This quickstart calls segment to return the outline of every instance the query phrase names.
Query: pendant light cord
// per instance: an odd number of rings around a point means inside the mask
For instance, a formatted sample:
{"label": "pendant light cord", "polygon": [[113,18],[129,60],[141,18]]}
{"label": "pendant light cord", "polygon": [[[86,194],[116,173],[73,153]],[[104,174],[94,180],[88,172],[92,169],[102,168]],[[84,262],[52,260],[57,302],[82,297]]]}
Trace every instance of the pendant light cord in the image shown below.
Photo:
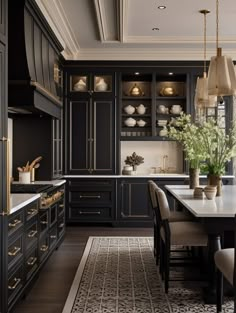
{"label": "pendant light cord", "polygon": [[218,39],[219,35],[219,0],[216,0],[216,54],[217,56],[218,49],[218,45],[219,37]]}
{"label": "pendant light cord", "polygon": [[204,15],[204,73],[206,73],[206,13],[207,13],[205,10]]}

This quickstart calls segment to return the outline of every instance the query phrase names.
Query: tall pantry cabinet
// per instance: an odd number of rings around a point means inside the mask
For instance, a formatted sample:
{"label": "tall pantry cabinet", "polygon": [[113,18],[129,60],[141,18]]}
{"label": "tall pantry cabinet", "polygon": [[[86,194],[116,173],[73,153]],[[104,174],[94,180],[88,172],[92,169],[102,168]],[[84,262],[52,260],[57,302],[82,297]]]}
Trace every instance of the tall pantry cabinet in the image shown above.
{"label": "tall pantry cabinet", "polygon": [[0,312],[5,312],[5,308],[7,307],[7,298],[6,291],[7,277],[7,273],[6,269],[7,259],[6,253],[7,239],[6,235],[8,231],[7,224],[7,214],[6,214],[8,199],[7,195],[8,193],[8,181],[9,177],[8,168],[8,143],[9,145],[7,130],[7,0],[0,0],[0,291]]}

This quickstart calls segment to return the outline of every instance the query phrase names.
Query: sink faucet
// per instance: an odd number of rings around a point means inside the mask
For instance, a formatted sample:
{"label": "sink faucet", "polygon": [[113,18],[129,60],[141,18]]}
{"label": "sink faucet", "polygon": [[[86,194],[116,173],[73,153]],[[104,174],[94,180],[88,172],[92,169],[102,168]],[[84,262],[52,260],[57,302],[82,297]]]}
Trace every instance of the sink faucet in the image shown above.
{"label": "sink faucet", "polygon": [[168,155],[164,155],[163,158],[163,166],[161,167],[159,167],[161,173],[167,173],[168,171],[167,165],[168,159]]}

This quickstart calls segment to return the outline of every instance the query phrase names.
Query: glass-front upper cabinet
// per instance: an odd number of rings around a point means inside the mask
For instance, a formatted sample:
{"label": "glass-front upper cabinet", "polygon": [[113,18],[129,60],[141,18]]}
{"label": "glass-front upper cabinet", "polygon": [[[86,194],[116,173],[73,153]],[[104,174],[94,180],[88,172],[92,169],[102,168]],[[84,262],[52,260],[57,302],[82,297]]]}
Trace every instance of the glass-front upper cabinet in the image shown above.
{"label": "glass-front upper cabinet", "polygon": [[75,92],[75,93],[79,92],[96,93],[109,93],[113,92],[113,76],[108,74],[97,74],[90,73],[86,74],[79,74],[71,75],[70,78],[70,92]]}

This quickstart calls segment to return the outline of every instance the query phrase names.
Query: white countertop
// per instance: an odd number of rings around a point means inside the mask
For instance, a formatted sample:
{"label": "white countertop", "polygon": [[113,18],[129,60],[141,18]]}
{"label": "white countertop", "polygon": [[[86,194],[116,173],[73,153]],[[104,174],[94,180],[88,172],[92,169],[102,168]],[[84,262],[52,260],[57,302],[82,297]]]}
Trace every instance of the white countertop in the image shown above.
{"label": "white countertop", "polygon": [[20,193],[22,194],[11,194],[10,197],[10,214],[11,214],[22,208],[28,204],[39,198],[40,198],[40,194],[26,194]]}
{"label": "white countertop", "polygon": [[[67,178],[188,178],[189,176],[188,174],[168,173],[158,173],[154,174],[146,174],[126,175],[65,175],[62,177]],[[235,178],[235,176],[233,175],[223,175],[222,178]],[[207,175],[201,175],[198,177],[203,178],[207,178]]]}
{"label": "white countertop", "polygon": [[222,196],[217,197],[213,200],[208,200],[204,195],[204,199],[197,199],[193,197],[193,189],[189,189],[189,185],[180,185],[182,186],[174,185],[166,185],[165,188],[180,202],[196,217],[234,217],[236,213],[236,185],[226,185],[222,186]]}
{"label": "white countertop", "polygon": [[[29,183],[33,185],[34,184],[40,184],[44,185],[47,184],[55,186],[60,186],[66,183],[66,180],[62,179],[58,180],[44,181],[36,181]],[[18,181],[14,181],[13,184],[15,183],[16,184],[20,184],[20,182]]]}

